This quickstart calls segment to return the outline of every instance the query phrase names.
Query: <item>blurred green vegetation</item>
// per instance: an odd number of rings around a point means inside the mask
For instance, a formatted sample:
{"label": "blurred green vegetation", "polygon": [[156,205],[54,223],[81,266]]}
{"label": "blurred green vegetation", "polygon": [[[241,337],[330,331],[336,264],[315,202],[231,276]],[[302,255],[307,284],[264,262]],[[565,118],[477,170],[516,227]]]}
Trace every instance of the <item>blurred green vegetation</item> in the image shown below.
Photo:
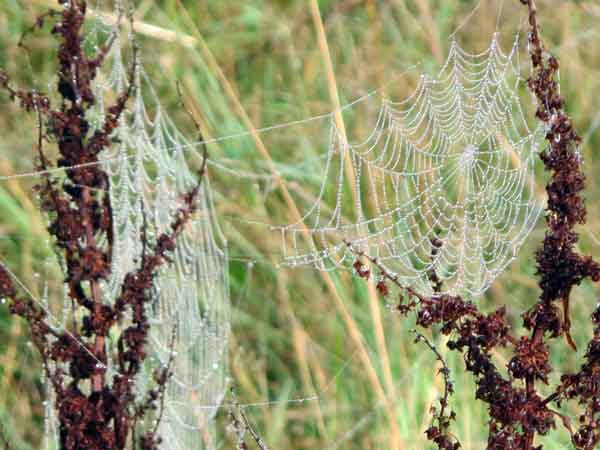
{"label": "blurred green vegetation", "polygon": [[[248,409],[249,417],[271,449],[430,449],[423,433],[430,421],[429,408],[443,391],[434,356],[412,340],[411,323],[389,312],[361,281],[344,272],[331,274],[337,301],[314,270],[276,268],[277,242],[264,229],[235,221],[239,218],[282,223],[290,221],[289,209],[272,183],[245,181],[216,170],[211,174],[223,227],[230,242],[233,316],[230,358],[231,372],[241,403],[276,401],[275,405]],[[409,65],[420,63],[431,72],[442,62],[449,44],[448,36],[463,23],[456,37],[470,51],[485,49],[497,24],[509,44],[526,13],[518,0],[320,0],[321,22],[314,17],[309,0],[139,0],[136,8],[144,61],[167,108],[185,129],[188,122],[177,106],[175,80],[181,80],[209,138],[280,123],[333,111],[332,80],[343,104],[385,84],[388,95],[399,100],[416,84],[418,70],[398,77]],[[583,152],[588,183],[589,224],[582,228],[581,251],[599,255],[600,219],[600,186],[594,175],[598,155],[600,114],[597,98],[600,89],[599,2],[539,0],[540,21],[547,46],[560,59],[562,87],[568,107],[584,140]],[[32,189],[35,179],[26,178],[0,182],[0,256],[36,295],[41,295],[45,282],[49,282],[51,302],[60,302],[60,276],[47,267],[52,254]],[[41,448],[43,421],[41,367],[28,343],[25,328],[0,305],[0,416],[22,448]],[[21,85],[47,90],[53,79],[55,41],[45,32],[34,33],[27,41],[28,53],[16,46],[20,35],[52,0],[4,0],[0,5],[0,64]],[[288,180],[288,187],[300,205],[308,204],[318,190],[327,137],[325,124],[317,123],[260,135],[259,139]],[[517,330],[520,325],[519,315],[537,296],[533,252],[544,234],[541,220],[517,259],[480,302],[487,311],[505,303]],[[0,177],[31,170],[36,123],[0,94]],[[450,402],[458,417],[454,430],[466,450],[485,447],[486,408],[474,400],[473,379],[464,374],[459,356],[447,354],[456,391]],[[591,331],[586,318],[597,302],[591,285],[585,284],[573,293],[574,336],[580,348],[576,354],[561,340],[552,344],[554,366],[566,369],[578,367]],[[251,137],[210,145],[210,157],[247,170],[266,170],[265,161]],[[566,433],[558,431],[543,441],[549,449],[560,449],[567,443]],[[363,136],[374,123],[355,118],[350,122],[352,135]],[[330,52],[330,62],[318,41],[318,27],[324,28]],[[318,395],[318,401],[286,402]],[[228,420],[224,413],[218,417],[219,429]],[[328,61],[333,65],[334,81],[326,69]],[[545,174],[539,173],[538,184],[543,189]],[[442,351],[444,338],[433,336]],[[247,256],[258,260],[254,267],[246,262]],[[507,356],[497,354],[501,367]]]}

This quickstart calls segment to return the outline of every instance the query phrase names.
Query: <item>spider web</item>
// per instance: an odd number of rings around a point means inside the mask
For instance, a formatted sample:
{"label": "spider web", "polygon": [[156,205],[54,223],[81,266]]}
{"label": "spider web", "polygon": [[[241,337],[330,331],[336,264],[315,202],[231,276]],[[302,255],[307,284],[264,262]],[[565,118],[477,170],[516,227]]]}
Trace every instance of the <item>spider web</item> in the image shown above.
{"label": "spider web", "polygon": [[[509,53],[503,53],[496,32],[488,48],[479,54],[468,53],[453,39],[447,59],[435,78],[423,74],[415,91],[401,103],[383,99],[372,134],[362,141],[351,143],[333,120],[323,180],[318,198],[299,221],[287,225],[274,227],[281,235],[284,263],[291,266],[310,265],[326,270],[352,263],[355,257],[352,251],[362,251],[376,258],[404,283],[427,294],[434,294],[430,274],[434,271],[443,282],[443,293],[477,296],[485,292],[494,280],[511,262],[544,208],[535,198],[533,170],[543,129],[529,129],[517,90],[521,83],[518,60],[519,40],[517,36]],[[328,209],[326,200],[333,190],[334,206]]]}
{"label": "spider web", "polygon": [[[534,199],[533,168],[543,130],[529,130],[519,99],[518,39],[508,54],[502,52],[495,34],[487,51],[470,55],[453,40],[447,60],[435,78],[423,76],[415,92],[403,102],[382,101],[375,129],[365,141],[351,143],[332,119],[325,174],[317,200],[299,222],[273,228],[280,230],[284,263],[291,266],[310,265],[326,270],[350,264],[354,258],[343,240],[379,259],[405,283],[430,294],[432,289],[428,274],[434,269],[449,293],[481,294],[512,260],[543,209]],[[200,195],[197,216],[178,244],[174,266],[163,269],[155,287],[157,301],[152,308],[151,361],[140,381],[150,380],[152,368],[165,364],[171,353],[170,340],[176,324],[175,376],[167,391],[165,415],[159,432],[168,448],[185,449],[197,447],[224,394],[226,382],[225,358],[229,325],[229,302],[226,243],[216,223],[209,178],[204,179]],[[198,182],[189,168],[184,152],[199,145],[183,137],[164,110],[142,64],[136,75],[137,92],[119,131],[120,148],[104,163],[112,178],[111,195],[115,211],[115,249],[113,276],[106,287],[107,301],[115,296],[124,274],[138,264],[142,253],[140,234],[146,217],[151,240],[167,228],[179,203],[179,196]],[[102,41],[96,36],[116,32],[117,40],[105,66],[110,69],[95,87],[99,101],[97,124],[103,118],[105,91],[118,92],[125,87],[128,71],[121,54],[131,37],[120,35],[117,25],[97,15],[98,26],[88,35],[90,46]],[[328,209],[326,197],[333,190],[336,194],[333,208]]]}
{"label": "spider web", "polygon": [[[164,443],[162,448],[181,449],[199,448],[210,436],[210,422],[222,401],[227,384],[227,352],[230,318],[227,244],[217,223],[209,177],[205,173],[197,198],[196,212],[182,234],[178,237],[172,263],[161,268],[153,288],[154,301],[148,311],[151,327],[149,332],[148,357],[137,382],[140,399],[154,386],[153,373],[157,368],[165,367],[173,355],[171,370],[173,374],[167,386],[161,423],[158,432]],[[161,233],[168,232],[178,209],[182,207],[181,196],[198,185],[198,177],[192,170],[183,149],[190,147],[190,142],[177,128],[163,107],[141,60],[135,72],[135,93],[115,135],[118,144],[116,153],[107,158],[104,167],[111,177],[110,195],[113,209],[114,247],[111,276],[103,288],[106,302],[112,302],[119,294],[124,276],[139,266],[144,251],[141,234],[145,228],[149,242],[154,242]],[[130,69],[122,53],[132,43],[132,35],[122,35],[119,18],[124,6],[118,1],[113,16],[101,15],[104,0],[97,0],[92,15],[93,26],[86,36],[86,45],[97,50],[107,36],[114,35],[115,41],[94,87],[98,105],[90,122],[96,126],[101,124],[107,107],[111,104],[108,96],[126,90]],[[45,417],[47,442],[56,442],[56,424],[51,402],[47,400]],[[109,370],[116,367],[115,362],[109,361]],[[151,429],[155,424],[150,421],[145,425]]]}

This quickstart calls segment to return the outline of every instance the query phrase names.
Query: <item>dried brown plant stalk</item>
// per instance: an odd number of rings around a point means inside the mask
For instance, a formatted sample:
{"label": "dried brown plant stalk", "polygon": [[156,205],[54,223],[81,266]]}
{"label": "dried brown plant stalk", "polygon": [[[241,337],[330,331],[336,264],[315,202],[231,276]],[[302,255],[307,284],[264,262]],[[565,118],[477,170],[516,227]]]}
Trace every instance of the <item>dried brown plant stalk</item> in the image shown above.
{"label": "dried brown plant stalk", "polygon": [[[111,202],[108,193],[110,180],[99,163],[99,154],[113,145],[112,135],[119,125],[119,120],[134,89],[135,49],[128,86],[108,109],[104,121],[99,128],[93,131],[87,117],[96,100],[92,84],[113,42],[112,38],[92,56],[87,55],[82,45],[87,6],[85,0],[57,0],[61,10],[41,15],[30,32],[43,28],[45,21],[53,21],[52,34],[58,39],[57,99],[53,102],[47,94],[14,88],[7,73],[0,71],[0,87],[26,111],[36,113],[39,122],[38,169],[64,168],[65,178],[60,180],[47,174],[36,188],[41,197],[41,208],[50,218],[49,232],[55,239],[74,313],[69,329],[59,329],[51,321],[45,308],[16,287],[14,275],[8,268],[0,266],[0,297],[9,299],[11,312],[27,321],[32,339],[42,358],[45,373],[54,391],[61,450],[120,450],[126,448],[153,450],[159,446],[158,425],[161,418],[166,385],[170,376],[171,364],[154,374],[155,385],[142,400],[137,400],[136,379],[147,356],[146,347],[150,325],[146,310],[152,299],[152,288],[158,268],[168,263],[179,236],[195,211],[199,185],[182,197],[182,206],[173,219],[170,230],[151,242],[145,229],[139,232],[145,249],[139,267],[126,275],[117,298],[111,303],[103,299],[102,284],[110,276],[113,247]],[[118,336],[114,359],[117,367],[109,367],[108,333]],[[53,164],[43,149],[45,143],[56,144],[60,157]],[[157,420],[152,428],[140,428],[141,420],[149,416]]]}
{"label": "dried brown plant stalk", "polygon": [[438,446],[438,448],[458,450],[460,448],[460,444],[456,438],[452,436],[449,430],[452,421],[456,420],[456,416],[455,412],[451,410],[447,413],[449,406],[449,398],[454,392],[454,387],[450,377],[450,372],[449,368],[441,354],[431,341],[422,334],[417,329],[411,331],[416,335],[415,342],[422,342],[427,348],[433,352],[437,361],[441,364],[441,368],[437,372],[442,375],[444,383],[444,392],[439,401],[440,404],[439,409],[433,405],[430,409],[433,417],[433,422],[426,432],[427,438]]}
{"label": "dried brown plant stalk", "polygon": [[269,450],[266,444],[251,424],[242,406],[240,406],[233,388],[230,393],[232,398],[232,402],[228,404],[228,412],[229,422],[228,429],[235,437],[237,450],[249,450],[249,446],[246,438],[246,434],[250,434],[251,442],[253,442],[259,450]]}
{"label": "dried brown plant stalk", "polygon": [[[415,313],[418,326],[429,329],[439,325],[442,333],[449,336],[448,348],[462,353],[466,368],[476,379],[476,398],[487,404],[490,418],[487,450],[540,450],[542,446],[535,443],[535,435],[545,435],[556,426],[557,417],[570,435],[574,449],[593,450],[600,441],[600,305],[592,315],[593,337],[588,344],[585,359],[578,372],[562,374],[560,384],[552,387],[553,393],[543,399],[538,390],[538,383],[549,384],[549,374],[556,370],[551,366],[548,340],[564,336],[566,345],[576,348],[570,333],[570,296],[574,287],[585,279],[600,282],[600,265],[590,257],[578,254],[575,248],[578,237],[575,227],[586,222],[586,209],[581,195],[585,185],[579,154],[581,140],[564,108],[557,81],[558,60],[544,50],[539,28],[535,0],[520,0],[528,8],[530,55],[534,70],[527,84],[539,102],[535,116],[546,126],[547,147],[540,155],[550,177],[547,186],[547,229],[542,245],[536,253],[537,271],[541,293],[537,302],[522,315],[524,327],[530,332],[527,336],[514,337],[506,318],[505,305],[490,314],[482,313],[475,304],[460,297],[440,293],[440,281],[434,271],[428,275],[436,293],[430,297],[419,294],[409,286],[402,285],[379,261],[354,248],[351,242],[346,243],[356,256],[355,269],[359,277],[369,278],[374,270],[379,278],[377,289],[382,296],[391,296],[390,285],[401,294],[396,308],[402,314]],[[431,426],[426,433],[440,450],[455,450],[458,444],[449,432],[449,426]],[[492,357],[492,349],[505,346],[513,355],[508,364],[508,377],[503,376]],[[578,403],[580,412],[575,422],[550,407],[571,399]],[[434,422],[448,424],[443,407],[434,411]],[[441,401],[443,406],[447,404],[447,393]]]}

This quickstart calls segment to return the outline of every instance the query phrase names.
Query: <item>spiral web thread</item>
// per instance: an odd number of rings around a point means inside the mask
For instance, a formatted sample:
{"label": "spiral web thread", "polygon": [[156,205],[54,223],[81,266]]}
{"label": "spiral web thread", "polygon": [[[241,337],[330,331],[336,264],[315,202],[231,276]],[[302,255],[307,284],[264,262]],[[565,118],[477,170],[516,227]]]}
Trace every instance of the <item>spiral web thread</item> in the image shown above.
{"label": "spiral web thread", "polygon": [[[280,231],[284,263],[291,266],[312,265],[323,271],[352,263],[356,257],[351,250],[362,251],[376,258],[404,283],[426,294],[434,294],[430,275],[433,269],[443,283],[442,293],[480,296],[516,256],[520,247],[544,209],[534,198],[534,166],[543,129],[529,129],[518,95],[520,82],[518,57],[519,41],[518,35],[509,53],[503,53],[496,32],[487,50],[477,54],[469,54],[452,39],[447,59],[436,77],[422,75],[414,93],[400,103],[385,99],[381,103],[376,124],[370,135],[363,142],[349,143],[332,119],[330,142],[321,189],[317,199],[299,222],[271,228]],[[334,205],[328,209],[326,199],[335,196]]]}
{"label": "spiral web thread", "polygon": [[[153,371],[167,364],[173,351],[172,377],[168,383],[159,434],[163,440],[162,448],[187,450],[204,447],[203,442],[210,442],[210,424],[224,396],[227,383],[227,352],[230,318],[227,243],[218,226],[209,178],[205,174],[197,198],[197,212],[177,241],[172,263],[161,268],[154,286],[154,301],[148,312],[151,323],[147,363],[137,382],[140,398],[150,388],[154,387]],[[192,172],[184,153],[191,144],[177,128],[162,106],[141,61],[136,70],[135,94],[115,136],[118,141],[116,158],[111,157],[104,165],[111,178],[111,196],[114,226],[114,247],[112,273],[103,290],[106,302],[112,302],[118,294],[125,274],[139,266],[143,251],[141,232],[145,225],[149,242],[168,230],[178,208],[182,206],[181,197],[198,184],[198,176]],[[122,35],[118,23],[98,14],[92,13],[93,27],[86,37],[86,44],[97,49],[109,34],[114,34],[116,39],[95,85],[97,107],[89,121],[96,126],[102,123],[105,110],[111,103],[107,94],[122,92],[126,87],[130,69],[123,57],[123,49],[131,44],[131,36]],[[45,416],[47,449],[55,447],[57,426],[50,394],[47,399]],[[94,11],[102,11],[102,0],[97,0]],[[63,320],[70,314],[66,304]],[[117,1],[117,10],[123,7]]]}

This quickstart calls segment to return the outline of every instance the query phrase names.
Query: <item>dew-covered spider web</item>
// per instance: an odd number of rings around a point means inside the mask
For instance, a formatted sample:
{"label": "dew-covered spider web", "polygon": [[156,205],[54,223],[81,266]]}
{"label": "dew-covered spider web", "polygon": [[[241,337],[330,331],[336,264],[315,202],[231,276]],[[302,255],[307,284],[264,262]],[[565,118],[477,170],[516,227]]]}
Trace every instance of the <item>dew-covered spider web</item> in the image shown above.
{"label": "dew-covered spider web", "polygon": [[415,91],[402,102],[383,99],[372,134],[359,142],[349,142],[346,132],[332,119],[330,142],[321,189],[315,202],[298,222],[273,228],[280,232],[284,262],[290,266],[309,265],[325,270],[353,263],[357,250],[376,258],[403,282],[426,294],[434,293],[429,275],[434,271],[443,282],[443,292],[473,296],[481,295],[514,258],[523,242],[535,224],[543,208],[535,198],[533,170],[543,132],[540,128],[530,130],[519,97],[520,78],[518,61],[519,37],[507,54],[502,51],[497,33],[486,50],[477,54],[468,53],[453,39],[446,61],[435,77],[422,75]]}
{"label": "dew-covered spider web", "polygon": [[[443,281],[443,292],[472,296],[481,295],[514,258],[544,208],[535,198],[534,166],[544,130],[529,128],[518,94],[521,85],[518,37],[508,53],[503,53],[496,33],[486,51],[471,55],[452,40],[447,59],[435,77],[422,75],[415,91],[403,101],[382,100],[371,135],[359,140],[347,138],[354,133],[340,125],[333,113],[257,130],[266,132],[314,120],[331,120],[329,145],[323,159],[325,168],[316,198],[297,222],[280,226],[269,225],[281,238],[281,258],[287,266],[312,266],[324,271],[352,265],[356,256],[349,246],[376,258],[404,283],[423,293],[432,294],[431,271]],[[228,259],[226,243],[217,224],[209,178],[203,178],[196,217],[179,240],[172,266],[163,268],[155,288],[156,300],[151,309],[152,325],[149,361],[140,383],[142,393],[153,369],[167,363],[174,349],[174,377],[168,388],[160,433],[165,448],[182,449],[198,448],[209,433],[209,423],[220,405],[226,386],[226,357],[229,315]],[[162,106],[145,69],[143,54],[137,70],[135,93],[118,131],[116,152],[103,157],[112,181],[110,193],[114,211],[115,250],[113,274],[105,290],[108,302],[117,295],[123,275],[138,265],[143,252],[140,237],[144,225],[151,240],[169,227],[182,195],[198,182],[189,160],[201,153],[202,142],[189,141],[177,128]],[[111,16],[96,15],[86,43],[93,48],[114,33],[117,38],[95,87],[98,100],[96,124],[100,124],[111,97],[125,89],[130,69],[122,50],[131,45],[131,36],[121,34],[116,11]],[[216,139],[223,140],[252,134],[248,131]],[[95,11],[106,10],[103,0],[96,0]],[[54,418],[48,418],[48,431],[52,430]]]}
{"label": "dew-covered spider web", "polygon": [[[171,264],[162,266],[154,286],[153,303],[149,309],[150,329],[147,363],[137,382],[140,398],[154,386],[153,372],[158,368],[165,367],[172,358],[171,370],[173,374],[167,386],[159,434],[163,440],[162,448],[187,450],[204,447],[203,443],[210,439],[210,423],[224,396],[227,383],[227,351],[230,322],[227,244],[218,225],[214,208],[210,180],[205,173],[197,198],[197,210],[182,234],[178,238]],[[141,236],[144,231],[152,244],[162,232],[168,232],[178,209],[183,206],[182,196],[198,185],[199,177],[192,169],[191,155],[182,149],[190,147],[189,140],[180,132],[163,107],[144,66],[144,59],[142,50],[135,73],[135,90],[115,136],[115,153],[104,156],[106,169],[111,178],[110,195],[112,204],[114,228],[114,245],[112,275],[103,290],[106,302],[112,302],[118,296],[124,276],[139,266],[144,250]],[[94,87],[98,102],[92,124],[99,125],[115,96],[127,88],[132,63],[124,55],[125,49],[131,48],[132,36],[124,31],[128,26],[119,1],[113,14],[107,15],[102,0],[97,0],[91,16],[92,28],[87,34],[86,45],[96,50],[113,35],[115,39]],[[55,418],[47,417],[47,436],[55,433]],[[47,405],[47,415],[52,416],[52,404]],[[149,430],[155,424],[148,423]]]}

